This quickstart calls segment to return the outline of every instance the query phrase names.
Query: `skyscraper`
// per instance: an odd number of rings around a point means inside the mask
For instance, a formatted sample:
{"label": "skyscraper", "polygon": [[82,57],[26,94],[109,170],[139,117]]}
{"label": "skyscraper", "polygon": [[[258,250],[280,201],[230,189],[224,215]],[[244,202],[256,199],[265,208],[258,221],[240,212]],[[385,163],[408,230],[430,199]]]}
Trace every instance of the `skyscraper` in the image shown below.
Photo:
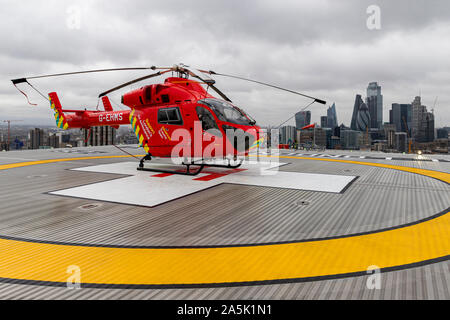
{"label": "skyscraper", "polygon": [[356,122],[358,113],[360,106],[363,102],[361,95],[357,94],[355,98],[355,101],[353,111],[350,128],[353,130],[357,130],[356,127]]}
{"label": "skyscraper", "polygon": [[430,142],[434,141],[434,114],[427,112],[427,107],[421,104],[421,97],[417,96],[412,103],[412,119],[411,123],[412,131],[412,137],[418,142]]}
{"label": "skyscraper", "polygon": [[359,107],[359,109],[357,113],[356,126],[356,130],[358,131],[367,132],[368,129],[370,129],[370,125],[371,119],[368,107],[365,103],[362,103]]}
{"label": "skyscraper", "polygon": [[410,132],[411,128],[412,112],[412,105],[410,104],[399,104],[395,103],[393,104],[392,105],[392,109],[390,112],[390,124],[395,124],[397,133],[398,132]]}
{"label": "skyscraper", "polygon": [[311,121],[311,111],[301,111],[297,113],[296,112],[295,118],[296,124],[296,128],[299,130],[303,128],[304,127],[309,125]]}
{"label": "skyscraper", "polygon": [[338,123],[336,109],[335,103],[334,102],[332,106],[328,108],[327,112],[328,126],[330,128],[334,128],[338,126]]}
{"label": "skyscraper", "polygon": [[32,130],[31,129],[29,134],[30,140],[30,149],[38,149],[42,146],[44,146],[44,135],[45,135],[43,130],[38,128],[36,128]]}
{"label": "skyscraper", "polygon": [[288,144],[290,145],[294,143],[296,139],[296,128],[293,126],[284,126],[280,128],[279,135],[280,135],[279,139],[279,143],[282,144]]}
{"label": "skyscraper", "polygon": [[371,128],[371,117],[370,112],[367,106],[363,101],[361,95],[357,94],[355,100],[354,106],[351,123],[350,129],[356,131],[365,131],[369,128]]}
{"label": "skyscraper", "polygon": [[113,145],[115,142],[116,129],[113,128],[109,126],[103,126],[99,127],[92,127],[90,133],[88,129],[84,129],[84,141],[87,141],[88,146],[89,145],[94,146]]}
{"label": "skyscraper", "polygon": [[425,117],[425,119],[423,123],[424,129],[425,141],[428,142],[433,142],[435,138],[435,133],[434,114],[428,112]]}
{"label": "skyscraper", "polygon": [[326,116],[321,116],[321,127],[324,128],[328,128],[328,117]]}
{"label": "skyscraper", "polygon": [[371,128],[381,128],[383,121],[383,97],[381,93],[381,86],[379,86],[377,82],[372,82],[368,84],[367,93],[367,97],[366,101],[369,111],[371,118]]}
{"label": "skyscraper", "polygon": [[371,121],[370,122],[370,128],[378,129],[377,114],[377,108],[376,97],[367,97],[366,100],[369,111]]}

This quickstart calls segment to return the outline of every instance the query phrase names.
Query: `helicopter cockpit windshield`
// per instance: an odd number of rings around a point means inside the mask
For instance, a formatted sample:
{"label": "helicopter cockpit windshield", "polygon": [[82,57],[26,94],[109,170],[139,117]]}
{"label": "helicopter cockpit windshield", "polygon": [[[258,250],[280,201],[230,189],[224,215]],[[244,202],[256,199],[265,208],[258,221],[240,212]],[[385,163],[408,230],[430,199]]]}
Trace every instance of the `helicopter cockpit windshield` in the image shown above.
{"label": "helicopter cockpit windshield", "polygon": [[220,121],[228,122],[240,125],[255,125],[256,121],[255,121],[244,113],[242,110],[225,101],[209,98],[208,99],[204,99],[198,102],[205,104],[211,108],[211,109],[216,115]]}

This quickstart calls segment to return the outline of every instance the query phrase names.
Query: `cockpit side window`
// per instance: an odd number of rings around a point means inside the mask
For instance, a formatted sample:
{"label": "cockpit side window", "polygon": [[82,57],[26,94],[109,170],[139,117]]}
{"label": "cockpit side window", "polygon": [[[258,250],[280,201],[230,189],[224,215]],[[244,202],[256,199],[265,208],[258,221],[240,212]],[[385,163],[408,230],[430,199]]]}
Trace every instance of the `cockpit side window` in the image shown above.
{"label": "cockpit side window", "polygon": [[197,114],[199,119],[202,123],[202,129],[203,131],[207,131],[215,135],[220,136],[221,136],[221,133],[219,128],[212,113],[206,108],[202,106],[197,106],[196,109]]}
{"label": "cockpit side window", "polygon": [[207,99],[203,99],[201,102],[209,106],[216,115],[220,121],[228,122],[241,125],[254,125],[256,122],[248,117],[246,115],[242,110],[225,101],[214,99],[209,98]]}

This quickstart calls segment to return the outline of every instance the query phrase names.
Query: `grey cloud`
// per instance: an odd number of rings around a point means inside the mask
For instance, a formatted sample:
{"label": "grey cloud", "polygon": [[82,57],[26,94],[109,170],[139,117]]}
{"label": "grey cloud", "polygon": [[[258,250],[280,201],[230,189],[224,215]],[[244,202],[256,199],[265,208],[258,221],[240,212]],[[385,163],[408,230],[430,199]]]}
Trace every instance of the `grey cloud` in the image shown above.
{"label": "grey cloud", "polygon": [[[11,86],[9,79],[19,76],[93,68],[152,65],[169,65],[179,62],[267,81],[336,102],[339,121],[349,123],[355,93],[364,93],[368,82],[377,81],[382,85],[385,102],[385,121],[390,104],[394,102],[410,102],[420,89],[428,106],[439,96],[436,113],[442,124],[450,124],[448,112],[450,97],[447,89],[450,78],[450,3],[446,1],[399,0],[395,1],[356,0],[344,1],[320,0],[308,1],[60,1],[53,0],[25,2],[1,1],[0,56],[1,75],[0,84],[1,117],[22,115],[31,117],[30,121],[47,119],[50,112],[45,104],[31,110],[20,94]],[[219,86],[263,124],[279,124],[308,101],[301,98],[262,87],[229,79],[217,78]],[[64,103],[73,107],[96,106],[98,92],[143,73],[113,73],[88,76],[44,80],[33,82],[44,91],[58,91]],[[366,28],[366,7],[374,3],[381,7],[382,30],[371,31]],[[67,8],[74,5],[82,10],[80,31],[67,28]],[[317,121],[327,108],[315,105],[312,120]],[[111,97],[119,102],[120,92]],[[40,101],[38,96],[31,92],[32,99]]]}

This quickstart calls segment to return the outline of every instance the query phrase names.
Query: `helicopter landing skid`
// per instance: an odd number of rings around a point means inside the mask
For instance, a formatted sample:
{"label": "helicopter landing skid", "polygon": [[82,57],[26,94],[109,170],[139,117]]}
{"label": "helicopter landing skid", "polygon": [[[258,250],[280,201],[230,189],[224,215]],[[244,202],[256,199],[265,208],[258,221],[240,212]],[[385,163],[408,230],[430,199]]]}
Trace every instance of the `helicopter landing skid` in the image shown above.
{"label": "helicopter landing skid", "polygon": [[[186,171],[176,170],[167,170],[159,169],[145,168],[143,163],[147,160],[149,161],[152,159],[150,154],[148,154],[140,160],[139,167],[136,169],[140,171],[145,171],[163,173],[183,175],[195,176],[202,172],[204,167],[210,167],[225,168],[234,169],[238,168],[242,165],[243,161],[242,159],[238,164],[234,165],[233,166],[230,161],[227,165],[215,164],[208,164],[204,162],[198,163],[194,163],[187,164],[183,163],[184,166],[186,166]],[[190,168],[192,166],[198,166],[199,168],[195,171],[191,171]]]}
{"label": "helicopter landing skid", "polygon": [[225,168],[234,169],[238,168],[242,165],[243,161],[242,159],[238,164],[232,165],[230,161],[227,165],[223,164],[213,164],[203,163],[205,166],[210,167]]}

